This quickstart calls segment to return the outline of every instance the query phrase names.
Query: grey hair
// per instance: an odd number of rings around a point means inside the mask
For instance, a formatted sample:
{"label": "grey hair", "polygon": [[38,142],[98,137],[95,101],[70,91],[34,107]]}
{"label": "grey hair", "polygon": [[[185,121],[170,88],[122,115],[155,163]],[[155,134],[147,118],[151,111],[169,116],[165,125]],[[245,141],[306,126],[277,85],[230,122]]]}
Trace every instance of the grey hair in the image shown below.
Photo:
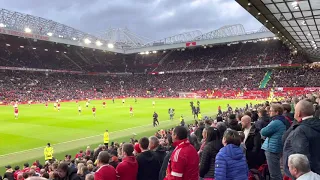
{"label": "grey hair", "polygon": [[310,166],[309,161],[307,157],[308,156],[306,156],[302,154],[293,154],[289,156],[288,161],[288,166],[289,164],[293,167],[296,168],[299,172],[304,174],[310,172]]}
{"label": "grey hair", "polygon": [[94,176],[91,172],[90,174],[87,174],[85,178],[85,180],[94,180]]}
{"label": "grey hair", "polygon": [[153,136],[152,135],[149,139],[150,143],[151,142],[156,146],[160,145],[159,144],[159,139],[157,137]]}
{"label": "grey hair", "polygon": [[313,103],[305,99],[298,102],[300,103],[298,103],[300,106],[300,110],[303,115],[308,116],[314,115],[315,111],[313,104]]}

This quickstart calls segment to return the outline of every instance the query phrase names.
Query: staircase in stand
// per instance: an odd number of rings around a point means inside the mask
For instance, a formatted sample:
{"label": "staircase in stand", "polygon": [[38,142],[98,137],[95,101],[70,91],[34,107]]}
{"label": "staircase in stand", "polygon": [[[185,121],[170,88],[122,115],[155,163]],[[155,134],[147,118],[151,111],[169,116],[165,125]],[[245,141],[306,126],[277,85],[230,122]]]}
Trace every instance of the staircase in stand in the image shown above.
{"label": "staircase in stand", "polygon": [[268,83],[271,78],[272,72],[271,70],[268,70],[265,75],[263,79],[260,83],[259,89],[260,88],[266,88]]}

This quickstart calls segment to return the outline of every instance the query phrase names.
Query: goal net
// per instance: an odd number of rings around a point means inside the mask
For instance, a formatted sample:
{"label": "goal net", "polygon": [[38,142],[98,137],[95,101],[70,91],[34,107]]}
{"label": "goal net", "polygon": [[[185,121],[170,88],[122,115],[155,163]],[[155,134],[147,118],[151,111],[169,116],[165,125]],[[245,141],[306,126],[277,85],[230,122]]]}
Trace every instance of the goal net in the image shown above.
{"label": "goal net", "polygon": [[197,93],[185,92],[179,92],[179,98],[197,98]]}

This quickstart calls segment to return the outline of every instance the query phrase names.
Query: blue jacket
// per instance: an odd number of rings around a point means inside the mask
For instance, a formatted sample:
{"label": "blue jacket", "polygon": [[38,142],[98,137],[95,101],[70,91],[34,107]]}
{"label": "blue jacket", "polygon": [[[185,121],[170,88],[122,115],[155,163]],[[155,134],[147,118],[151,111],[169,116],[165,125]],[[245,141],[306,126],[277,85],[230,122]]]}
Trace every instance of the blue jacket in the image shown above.
{"label": "blue jacket", "polygon": [[248,178],[248,168],[247,164],[246,159],[242,150],[240,147],[232,144],[230,144],[220,149],[220,150],[216,157],[215,164],[215,180],[247,180]]}
{"label": "blue jacket", "polygon": [[282,138],[283,135],[286,130],[286,125],[287,121],[284,116],[280,115],[282,116],[276,116],[272,117],[272,121],[266,127],[261,130],[261,135],[267,137],[262,146],[262,149],[268,152],[277,153],[281,153],[283,149]]}

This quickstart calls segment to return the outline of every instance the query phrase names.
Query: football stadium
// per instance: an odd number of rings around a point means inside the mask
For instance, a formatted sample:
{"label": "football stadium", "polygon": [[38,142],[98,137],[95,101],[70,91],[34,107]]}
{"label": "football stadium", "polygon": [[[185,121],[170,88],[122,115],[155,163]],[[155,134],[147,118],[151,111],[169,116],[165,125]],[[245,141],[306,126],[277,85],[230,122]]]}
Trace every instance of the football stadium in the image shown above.
{"label": "football stadium", "polygon": [[0,9],[0,180],[48,179],[55,180],[221,180],[233,179],[238,180],[316,180],[320,179],[320,52],[317,46],[320,45],[320,3],[316,0],[236,0],[233,5],[240,7],[252,18],[261,23],[259,30],[249,31],[241,24],[224,25],[206,32],[195,30],[181,33],[158,40],[153,40],[137,34],[127,28],[110,28],[101,35],[94,35],[49,19],[6,9]]}

